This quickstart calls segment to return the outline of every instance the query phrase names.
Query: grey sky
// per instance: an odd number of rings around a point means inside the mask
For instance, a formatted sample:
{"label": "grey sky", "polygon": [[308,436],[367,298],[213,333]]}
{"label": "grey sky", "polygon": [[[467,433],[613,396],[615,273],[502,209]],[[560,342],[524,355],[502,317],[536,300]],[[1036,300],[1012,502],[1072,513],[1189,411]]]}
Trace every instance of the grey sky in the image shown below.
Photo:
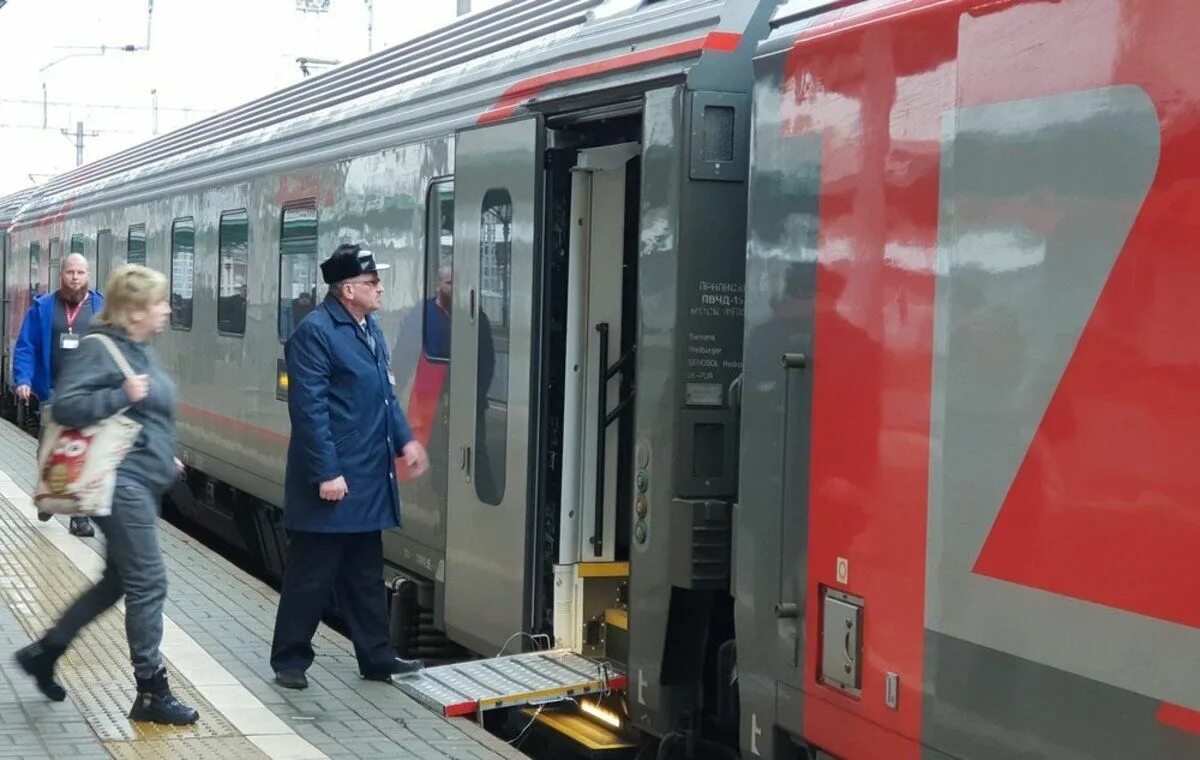
{"label": "grey sky", "polygon": [[[145,45],[148,0],[10,0],[0,11],[0,195],[31,185],[30,173],[38,182],[75,166],[74,141],[59,133],[83,120],[85,130],[101,132],[85,138],[84,162],[94,160],[152,137],[152,89],[158,89],[159,134],[302,79],[295,59],[300,56],[348,61],[367,54],[367,5],[365,0],[331,0],[328,14],[298,13],[295,0],[155,0],[150,51],[131,53],[110,50],[103,56],[67,46]],[[454,20],[457,0],[374,0],[374,51],[398,43]],[[503,0],[471,0],[474,11],[498,5]],[[43,131],[42,84],[51,104]],[[94,55],[66,58],[39,73],[41,68],[71,53],[90,53]],[[99,108],[95,105],[112,105],[126,108]]]}

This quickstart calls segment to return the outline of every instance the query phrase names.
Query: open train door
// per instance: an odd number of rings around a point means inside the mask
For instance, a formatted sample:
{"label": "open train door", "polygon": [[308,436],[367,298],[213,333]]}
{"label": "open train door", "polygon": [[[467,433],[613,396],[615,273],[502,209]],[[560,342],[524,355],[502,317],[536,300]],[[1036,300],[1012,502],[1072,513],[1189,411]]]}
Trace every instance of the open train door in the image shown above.
{"label": "open train door", "polygon": [[539,239],[543,127],[540,116],[462,131],[457,136],[455,166],[455,232],[451,358],[450,447],[445,584],[445,628],[452,639],[476,651],[493,655],[513,634],[529,628],[531,593],[528,548],[532,508],[529,497],[531,363],[534,352],[533,303]]}

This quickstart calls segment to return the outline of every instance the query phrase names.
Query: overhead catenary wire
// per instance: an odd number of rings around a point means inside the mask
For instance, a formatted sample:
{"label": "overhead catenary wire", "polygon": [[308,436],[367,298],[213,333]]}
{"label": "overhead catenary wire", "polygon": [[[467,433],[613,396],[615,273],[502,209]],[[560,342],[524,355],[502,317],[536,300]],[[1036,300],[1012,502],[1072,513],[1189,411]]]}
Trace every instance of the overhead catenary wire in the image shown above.
{"label": "overhead catenary wire", "polygon": [[218,113],[217,109],[186,107],[164,107],[106,104],[78,103],[67,101],[48,101],[14,98],[0,98],[0,104],[41,106],[45,105],[100,110],[116,110],[173,112],[203,114]]}

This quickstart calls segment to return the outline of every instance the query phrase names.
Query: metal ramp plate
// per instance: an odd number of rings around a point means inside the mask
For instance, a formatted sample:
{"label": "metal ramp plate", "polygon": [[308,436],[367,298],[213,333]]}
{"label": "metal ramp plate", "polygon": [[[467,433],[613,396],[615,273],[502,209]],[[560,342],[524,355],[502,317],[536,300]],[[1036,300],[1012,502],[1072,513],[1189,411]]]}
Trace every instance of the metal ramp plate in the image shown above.
{"label": "metal ramp plate", "polygon": [[591,660],[566,649],[511,655],[428,668],[415,675],[397,680],[397,684],[405,693],[446,717],[460,716],[506,707],[549,702],[573,696],[625,689],[627,676],[610,663]]}

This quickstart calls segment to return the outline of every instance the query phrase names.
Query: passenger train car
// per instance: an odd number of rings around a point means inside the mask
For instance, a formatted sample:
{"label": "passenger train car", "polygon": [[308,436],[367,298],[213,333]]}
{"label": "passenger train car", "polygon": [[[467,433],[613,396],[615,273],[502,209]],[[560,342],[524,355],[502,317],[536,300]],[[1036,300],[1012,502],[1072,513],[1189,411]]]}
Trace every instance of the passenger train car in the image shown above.
{"label": "passenger train car", "polygon": [[282,341],[323,295],[316,264],[343,240],[362,241],[388,263],[383,321],[400,398],[434,465],[428,477],[403,482],[404,528],[385,537],[397,645],[413,656],[496,655],[545,633],[558,645],[617,665],[627,679],[618,719],[669,757],[1183,758],[1200,756],[1200,528],[1194,446],[1200,357],[1189,337],[1195,192],[1200,8],[1186,0],[518,0],[0,200],[6,404],[11,403],[11,345],[31,295],[52,286],[63,254],[82,251],[100,276],[131,260],[170,274],[173,316],[158,346],[181,384],[180,433],[189,475],[174,505],[279,574],[287,551],[279,514],[288,431]]}

